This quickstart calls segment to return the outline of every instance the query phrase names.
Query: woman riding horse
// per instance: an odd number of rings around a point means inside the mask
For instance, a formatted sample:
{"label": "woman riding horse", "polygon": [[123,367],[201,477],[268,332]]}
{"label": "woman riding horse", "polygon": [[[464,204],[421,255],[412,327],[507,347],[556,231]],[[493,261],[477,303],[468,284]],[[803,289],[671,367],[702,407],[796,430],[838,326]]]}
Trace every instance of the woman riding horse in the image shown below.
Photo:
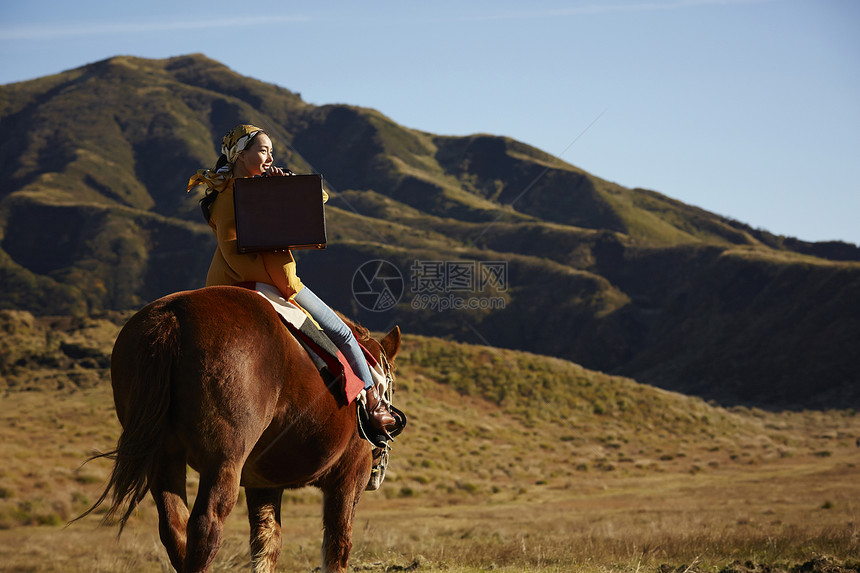
{"label": "woman riding horse", "polygon": [[350,328],[314,293],[297,277],[295,260],[289,251],[240,254],[237,249],[235,216],[233,197],[233,182],[235,178],[266,176],[286,176],[291,174],[273,165],[273,143],[265,131],[252,125],[238,125],[222,138],[222,154],[213,170],[200,170],[188,181],[188,191],[202,184],[208,188],[201,202],[203,212],[217,239],[217,246],[208,273],[206,285],[235,285],[245,282],[262,282],[276,287],[285,299],[292,300],[312,317],[339,348],[358,377],[364,382],[365,404],[371,425],[385,435],[397,422],[379,395],[364,355]]}

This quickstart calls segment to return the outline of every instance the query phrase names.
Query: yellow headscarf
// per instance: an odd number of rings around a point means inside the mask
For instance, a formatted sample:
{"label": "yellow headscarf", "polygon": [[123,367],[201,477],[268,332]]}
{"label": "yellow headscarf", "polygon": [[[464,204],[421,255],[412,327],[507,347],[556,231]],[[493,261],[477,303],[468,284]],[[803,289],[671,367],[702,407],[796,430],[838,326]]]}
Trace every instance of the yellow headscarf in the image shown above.
{"label": "yellow headscarf", "polygon": [[221,151],[227,162],[217,170],[205,169],[198,170],[196,174],[188,180],[187,192],[201,184],[206,184],[210,188],[220,192],[224,190],[232,178],[232,170],[239,153],[244,150],[253,137],[258,133],[263,131],[260,127],[245,124],[236,126],[223,137]]}

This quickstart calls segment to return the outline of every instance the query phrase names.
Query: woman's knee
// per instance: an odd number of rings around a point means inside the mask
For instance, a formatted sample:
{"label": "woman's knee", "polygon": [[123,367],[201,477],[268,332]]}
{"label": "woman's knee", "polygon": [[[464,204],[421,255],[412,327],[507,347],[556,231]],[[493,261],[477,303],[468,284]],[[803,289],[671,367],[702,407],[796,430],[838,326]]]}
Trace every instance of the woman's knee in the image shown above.
{"label": "woman's knee", "polygon": [[327,325],[321,325],[331,340],[339,347],[350,344],[354,339],[354,335],[347,325],[338,317],[332,313],[334,315],[334,319],[330,320]]}

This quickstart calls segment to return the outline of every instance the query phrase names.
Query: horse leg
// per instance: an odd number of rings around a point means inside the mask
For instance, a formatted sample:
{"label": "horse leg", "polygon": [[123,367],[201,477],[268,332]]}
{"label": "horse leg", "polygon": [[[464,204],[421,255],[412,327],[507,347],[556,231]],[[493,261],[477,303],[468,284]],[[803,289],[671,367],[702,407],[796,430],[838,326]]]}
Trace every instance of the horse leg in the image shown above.
{"label": "horse leg", "polygon": [[281,551],[281,521],[280,514],[283,489],[275,488],[268,489],[246,488],[246,496],[250,526],[250,545],[253,569],[253,573],[273,573]]}
{"label": "horse leg", "polygon": [[159,533],[161,541],[167,551],[171,563],[176,571],[182,572],[186,553],[186,529],[189,516],[186,492],[186,466],[184,454],[173,451],[165,451],[157,464],[158,470],[150,479],[150,491],[157,507],[159,518]]}
{"label": "horse leg", "polygon": [[323,515],[324,535],[322,551],[323,573],[342,573],[346,571],[352,545],[352,528],[356,505],[368,482],[371,462],[369,453],[346,453],[343,459],[350,459],[354,462],[337,472],[333,472],[320,486],[323,492]]}
{"label": "horse leg", "polygon": [[222,540],[224,522],[236,504],[239,492],[240,470],[233,465],[225,464],[208,471],[201,473],[198,494],[187,527],[187,543],[184,573],[195,573],[207,571],[221,544]]}

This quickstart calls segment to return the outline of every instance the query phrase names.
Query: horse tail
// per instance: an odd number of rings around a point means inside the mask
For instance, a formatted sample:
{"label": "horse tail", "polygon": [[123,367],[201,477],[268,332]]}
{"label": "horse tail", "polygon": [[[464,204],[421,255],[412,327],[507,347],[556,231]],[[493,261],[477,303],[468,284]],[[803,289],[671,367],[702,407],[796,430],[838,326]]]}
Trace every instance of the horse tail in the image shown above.
{"label": "horse tail", "polygon": [[113,459],[114,463],[107,486],[97,501],[85,512],[72,521],[76,521],[90,514],[110,497],[110,507],[102,521],[108,524],[121,512],[119,537],[136,506],[145,498],[168,432],[168,413],[171,391],[171,370],[178,354],[179,328],[175,314],[157,312],[138,320],[134,316],[120,333],[115,344],[111,361],[111,373],[115,400],[123,428],[114,450],[94,455],[84,463],[101,458]]}

